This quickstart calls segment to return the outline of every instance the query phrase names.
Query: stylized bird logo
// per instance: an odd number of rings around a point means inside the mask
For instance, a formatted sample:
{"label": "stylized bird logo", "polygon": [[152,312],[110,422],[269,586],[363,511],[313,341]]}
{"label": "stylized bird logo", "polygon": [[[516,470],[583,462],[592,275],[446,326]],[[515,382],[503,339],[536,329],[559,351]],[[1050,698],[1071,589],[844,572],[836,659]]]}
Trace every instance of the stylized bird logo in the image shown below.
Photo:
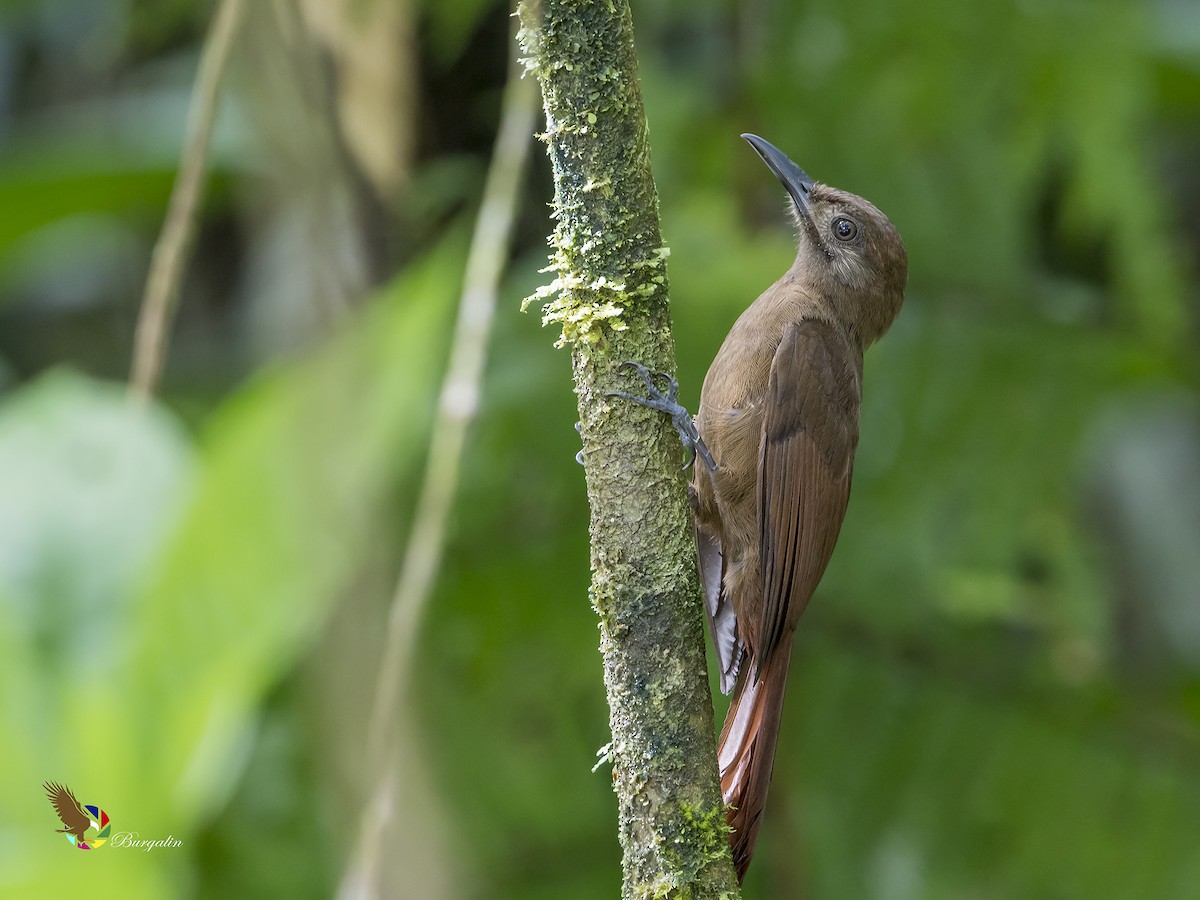
{"label": "stylized bird logo", "polygon": [[55,831],[73,835],[77,841],[84,841],[87,829],[92,826],[91,819],[70,789],[55,782],[47,782],[42,785],[58,816],[65,827]]}

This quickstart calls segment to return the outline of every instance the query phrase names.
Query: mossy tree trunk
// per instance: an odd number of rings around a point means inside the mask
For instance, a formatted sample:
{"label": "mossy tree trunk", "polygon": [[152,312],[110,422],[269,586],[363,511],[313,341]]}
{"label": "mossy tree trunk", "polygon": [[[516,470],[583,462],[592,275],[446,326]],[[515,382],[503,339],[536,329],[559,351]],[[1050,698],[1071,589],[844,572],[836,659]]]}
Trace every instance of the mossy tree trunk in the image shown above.
{"label": "mossy tree trunk", "polygon": [[534,296],[547,302],[544,321],[561,324],[563,343],[571,346],[591,515],[592,603],[600,618],[601,645],[612,732],[609,753],[618,801],[625,898],[674,897],[737,897],[717,777],[712,706],[705,669],[703,627],[692,531],[681,467],[683,449],[665,417],[633,403],[607,397],[609,391],[642,389],[619,364],[634,359],[654,370],[675,371],[666,279],[666,249],[662,245],[629,8],[625,0],[527,0],[519,5],[526,65],[541,80],[555,188],[552,270],[557,277]]}

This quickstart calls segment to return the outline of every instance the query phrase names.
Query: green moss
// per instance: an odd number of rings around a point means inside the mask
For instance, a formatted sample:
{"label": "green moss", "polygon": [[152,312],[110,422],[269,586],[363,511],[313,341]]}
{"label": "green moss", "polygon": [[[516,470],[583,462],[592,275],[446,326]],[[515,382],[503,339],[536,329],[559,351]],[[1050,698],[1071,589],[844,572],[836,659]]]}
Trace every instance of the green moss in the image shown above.
{"label": "green moss", "polygon": [[693,871],[697,872],[707,864],[722,857],[727,847],[731,830],[726,820],[724,806],[715,806],[699,813],[689,804],[683,803],[680,808],[682,826],[676,838],[676,845],[684,851],[676,854],[676,858],[682,863],[688,860],[693,861]]}
{"label": "green moss", "polygon": [[[711,865],[719,862],[726,856],[730,830],[726,822],[723,808],[716,806],[700,811],[685,802],[680,804],[677,814],[671,818],[664,830],[666,843],[658,851],[666,864],[662,873],[646,886],[643,895],[648,900],[664,898],[690,898],[695,896],[695,885],[702,880],[701,873]],[[733,898],[735,894],[721,893],[720,898]]]}
{"label": "green moss", "polygon": [[[558,276],[522,302],[522,312],[533,302],[542,302],[543,324],[560,323],[562,332],[556,346],[577,342],[594,344],[606,330],[619,332],[628,328],[623,314],[634,304],[648,300],[666,289],[665,265],[670,248],[660,247],[648,258],[635,261],[630,267],[631,273],[620,281],[603,274],[590,278],[588,274],[574,263],[576,256],[560,246],[543,272],[559,272]],[[609,182],[588,182],[582,190],[604,190]],[[631,290],[626,286],[634,281],[639,282]]]}

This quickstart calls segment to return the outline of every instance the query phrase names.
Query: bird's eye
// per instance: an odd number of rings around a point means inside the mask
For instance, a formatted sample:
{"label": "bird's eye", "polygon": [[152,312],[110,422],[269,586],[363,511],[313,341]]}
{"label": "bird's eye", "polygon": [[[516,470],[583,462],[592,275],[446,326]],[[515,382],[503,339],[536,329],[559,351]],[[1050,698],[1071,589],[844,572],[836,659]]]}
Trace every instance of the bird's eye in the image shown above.
{"label": "bird's eye", "polygon": [[834,234],[840,241],[849,241],[854,239],[858,231],[857,225],[851,220],[845,217],[839,217],[834,219],[831,226]]}

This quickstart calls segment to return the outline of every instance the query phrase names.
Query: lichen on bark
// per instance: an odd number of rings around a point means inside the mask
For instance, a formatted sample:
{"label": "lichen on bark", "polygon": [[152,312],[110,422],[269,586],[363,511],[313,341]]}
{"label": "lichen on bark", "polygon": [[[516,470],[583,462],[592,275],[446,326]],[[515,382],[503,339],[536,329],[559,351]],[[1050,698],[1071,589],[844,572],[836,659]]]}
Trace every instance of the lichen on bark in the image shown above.
{"label": "lichen on bark", "polygon": [[589,501],[592,575],[590,599],[600,619],[601,649],[613,740],[606,751],[613,765],[626,898],[736,898],[737,885],[729,855],[717,777],[712,706],[705,669],[702,617],[691,525],[681,471],[682,450],[665,417],[630,402],[608,397],[610,391],[638,389],[618,366],[631,359],[663,372],[675,370],[668,305],[667,250],[662,242],[629,8],[625,0],[526,0],[518,6],[525,66],[541,83],[547,121],[545,135],[555,183],[550,284],[528,299],[543,302],[543,321],[561,327],[559,343],[571,346]]}
{"label": "lichen on bark", "polygon": [[665,272],[668,250],[662,246],[658,226],[657,197],[650,169],[646,123],[641,98],[627,5],[604,2],[525,2],[520,5],[522,43],[527,71],[536,74],[542,86],[547,119],[545,133],[557,189],[551,263],[544,271],[556,273],[555,279],[528,299],[544,301],[544,322],[561,324],[561,343],[598,341],[603,333],[626,328],[625,313],[632,304],[665,310],[667,287]]}

